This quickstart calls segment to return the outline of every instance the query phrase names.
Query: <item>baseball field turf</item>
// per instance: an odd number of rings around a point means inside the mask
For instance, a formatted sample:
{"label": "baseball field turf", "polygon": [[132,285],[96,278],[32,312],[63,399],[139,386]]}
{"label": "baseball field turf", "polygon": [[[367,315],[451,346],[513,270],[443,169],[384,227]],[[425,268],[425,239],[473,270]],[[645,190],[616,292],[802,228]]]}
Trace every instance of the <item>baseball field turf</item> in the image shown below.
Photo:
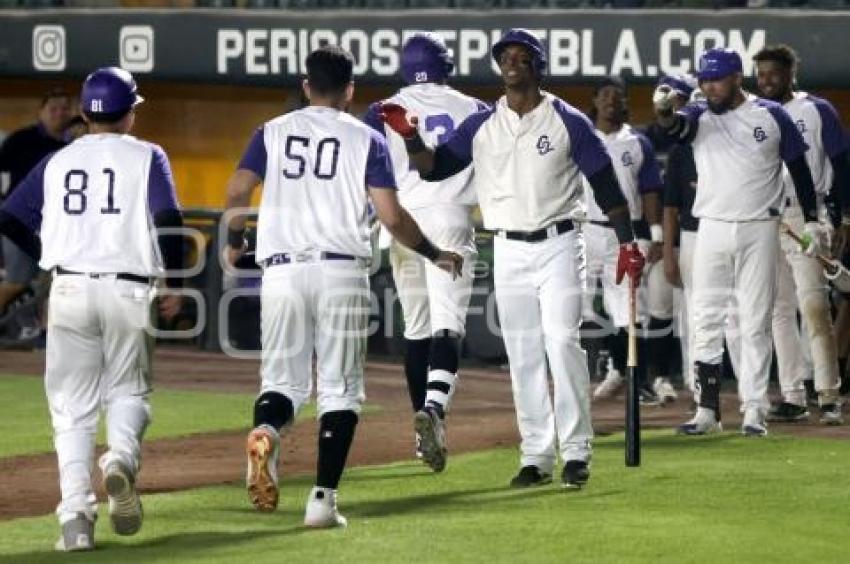
{"label": "baseball field turf", "polygon": [[562,491],[557,483],[522,492],[505,487],[516,467],[517,453],[512,447],[452,457],[445,473],[436,476],[414,461],[348,470],[341,486],[340,507],[351,523],[346,530],[308,531],[300,526],[310,477],[283,476],[281,505],[275,514],[257,514],[251,508],[241,483],[144,497],[146,520],[140,535],[123,539],[111,534],[104,506],[96,529],[98,548],[94,553],[58,555],[51,548],[58,531],[53,514],[0,522],[0,564],[30,562],[287,562],[616,562],[756,562],[760,563],[847,562],[850,554],[847,530],[850,514],[846,496],[850,488],[850,442],[774,435],[764,439],[744,439],[733,433],[698,439],[677,437],[666,431],[648,432],[644,445],[644,466],[636,470],[623,467],[622,434],[597,440],[590,486],[579,492]]}

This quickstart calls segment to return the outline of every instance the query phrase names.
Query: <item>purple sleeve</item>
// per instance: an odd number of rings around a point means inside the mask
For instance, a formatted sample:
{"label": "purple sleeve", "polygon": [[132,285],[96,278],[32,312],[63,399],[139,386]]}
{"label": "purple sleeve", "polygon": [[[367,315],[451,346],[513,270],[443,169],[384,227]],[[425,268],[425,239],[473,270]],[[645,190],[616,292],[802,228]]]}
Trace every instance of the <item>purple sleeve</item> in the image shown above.
{"label": "purple sleeve", "polygon": [[654,150],[650,142],[646,136],[642,134],[637,135],[643,154],[642,164],[638,174],[638,189],[640,193],[658,192],[663,190],[663,183],[660,171],[660,167],[656,158]]}
{"label": "purple sleeve", "polygon": [[812,96],[809,97],[817,109],[821,119],[821,131],[823,147],[827,155],[831,158],[843,153],[847,150],[847,144],[843,132],[838,114],[832,104],[823,99]]}
{"label": "purple sleeve", "polygon": [[597,136],[591,123],[584,114],[560,100],[556,100],[553,105],[567,128],[571,149],[570,156],[585,177],[590,178],[611,163],[609,155],[601,139]]}
{"label": "purple sleeve", "polygon": [[267,158],[267,154],[264,142],[264,127],[259,127],[255,132],[250,141],[238,165],[237,169],[243,169],[253,171],[260,179],[265,178]]}
{"label": "purple sleeve", "polygon": [[385,137],[386,133],[383,121],[379,117],[380,102],[372,103],[368,108],[367,111],[363,117],[363,122],[381,135]]}
{"label": "purple sleeve", "polygon": [[151,216],[155,216],[164,210],[179,210],[173,176],[168,158],[162,148],[157,145],[152,145],[152,159],[149,173],[148,186],[148,203]]}
{"label": "purple sleeve", "polygon": [[805,154],[809,147],[805,142],[799,130],[793,122],[787,112],[778,104],[772,103],[766,106],[769,111],[778,125],[780,130],[780,156],[784,162],[789,162],[794,161]]}
{"label": "purple sleeve", "polygon": [[478,130],[488,118],[492,115],[494,110],[490,109],[486,109],[470,115],[453,131],[443,144],[439,145],[438,148],[451,153],[458,161],[466,163],[466,166],[472,162],[472,148],[473,140]]}
{"label": "purple sleeve", "polygon": [[394,175],[388,147],[384,138],[380,136],[377,132],[371,131],[371,139],[369,151],[367,158],[366,172],[365,179],[367,187],[372,188],[381,188],[396,189],[397,185]]}
{"label": "purple sleeve", "polygon": [[50,153],[39,162],[16,187],[2,206],[3,211],[13,216],[34,233],[40,230],[42,219],[42,211],[44,203],[44,170],[54,153]]}

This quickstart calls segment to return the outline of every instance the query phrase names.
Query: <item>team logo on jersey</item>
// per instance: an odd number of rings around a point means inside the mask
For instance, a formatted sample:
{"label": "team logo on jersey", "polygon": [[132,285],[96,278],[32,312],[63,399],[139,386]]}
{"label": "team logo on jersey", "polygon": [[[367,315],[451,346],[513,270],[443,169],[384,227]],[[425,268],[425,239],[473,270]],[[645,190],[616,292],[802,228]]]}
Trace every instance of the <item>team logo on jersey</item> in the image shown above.
{"label": "team logo on jersey", "polygon": [[633,157],[629,151],[625,151],[621,156],[621,162],[623,166],[628,167],[633,165],[634,163]]}
{"label": "team logo on jersey", "polygon": [[806,122],[804,120],[800,119],[795,122],[796,125],[801,134],[803,134],[807,132]]}
{"label": "team logo on jersey", "polygon": [[768,138],[766,133],[762,127],[756,127],[753,132],[753,136],[755,140],[759,143],[764,142]]}
{"label": "team logo on jersey", "polygon": [[542,156],[554,150],[547,135],[541,135],[537,142],[536,147],[540,155]]}

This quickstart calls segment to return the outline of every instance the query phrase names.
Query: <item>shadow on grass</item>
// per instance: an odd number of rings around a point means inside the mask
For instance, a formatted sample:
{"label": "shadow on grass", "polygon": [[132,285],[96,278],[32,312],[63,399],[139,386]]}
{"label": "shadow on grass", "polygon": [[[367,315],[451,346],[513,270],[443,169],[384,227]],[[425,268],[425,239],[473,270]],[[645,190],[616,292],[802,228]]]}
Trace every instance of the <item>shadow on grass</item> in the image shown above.
{"label": "shadow on grass", "polygon": [[[658,433],[652,432],[648,434],[641,434],[641,445],[659,450],[670,449],[680,450],[686,447],[701,448],[708,448],[714,445],[742,437],[737,433],[727,432],[702,436],[691,436],[679,435],[672,432],[666,433]],[[606,436],[606,440],[593,443],[593,448],[598,450],[615,449],[622,449],[624,438],[622,432],[612,435]],[[621,440],[615,440],[618,435]]]}
{"label": "shadow on grass", "polygon": [[197,558],[201,552],[219,547],[260,540],[271,537],[298,534],[307,530],[303,525],[278,531],[208,532],[189,532],[162,536],[140,542],[123,543],[114,540],[97,542],[95,551],[76,553],[61,553],[51,550],[47,547],[41,551],[11,555],[0,555],[0,564],[19,564],[24,562],[28,564],[53,564],[57,562],[114,563],[123,561],[127,562],[134,561],[138,562],[156,559],[160,561],[164,559],[176,562],[184,558]]}

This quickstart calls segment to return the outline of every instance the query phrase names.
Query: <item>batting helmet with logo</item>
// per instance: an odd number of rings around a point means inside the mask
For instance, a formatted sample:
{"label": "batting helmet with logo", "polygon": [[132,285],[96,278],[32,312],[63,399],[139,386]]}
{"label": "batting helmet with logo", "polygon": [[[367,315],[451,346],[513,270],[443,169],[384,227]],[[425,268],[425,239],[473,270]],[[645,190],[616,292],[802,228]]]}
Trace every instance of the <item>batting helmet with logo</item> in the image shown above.
{"label": "batting helmet with logo", "polygon": [[127,71],[117,67],[104,67],[96,70],[87,76],[83,84],[81,96],[81,104],[84,111],[90,114],[119,114],[127,111],[144,100],[137,92],[137,85],[132,75]]}
{"label": "batting helmet with logo", "polygon": [[404,80],[409,84],[431,82],[440,82],[446,79],[452,72],[454,68],[454,63],[441,36],[435,33],[425,32],[413,35],[403,46],[401,57],[401,69]]}
{"label": "batting helmet with logo", "polygon": [[532,53],[534,69],[539,76],[543,73],[546,67],[546,55],[541,41],[533,34],[529,31],[521,28],[514,28],[507,31],[498,42],[494,44],[491,50],[492,57],[498,63],[501,54],[508,45],[523,45]]}
{"label": "batting helmet with logo", "polygon": [[697,74],[698,80],[703,81],[705,80],[710,81],[721,79],[733,74],[742,72],[742,61],[738,53],[733,50],[725,48],[713,48],[706,51],[700,56]]}

